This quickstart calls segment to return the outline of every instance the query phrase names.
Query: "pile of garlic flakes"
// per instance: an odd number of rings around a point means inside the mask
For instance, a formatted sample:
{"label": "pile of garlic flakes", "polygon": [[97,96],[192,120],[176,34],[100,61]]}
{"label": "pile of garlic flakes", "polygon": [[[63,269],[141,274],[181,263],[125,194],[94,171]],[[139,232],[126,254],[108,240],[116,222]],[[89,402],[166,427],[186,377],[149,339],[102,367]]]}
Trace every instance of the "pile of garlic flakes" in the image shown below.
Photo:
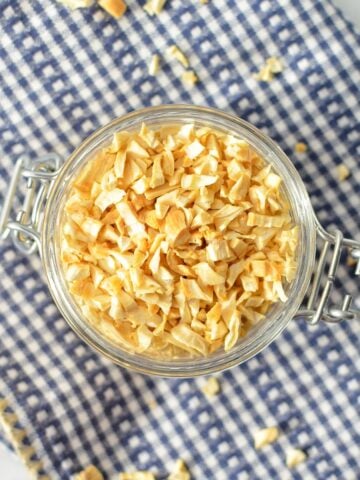
{"label": "pile of garlic flakes", "polygon": [[165,127],[153,132],[143,124],[140,131],[132,133],[122,131],[115,134],[112,144],[90,160],[72,184],[66,203],[62,227],[61,258],[69,290],[87,320],[105,336],[129,351],[169,359],[198,355],[206,356],[222,347],[228,352],[252,326],[263,319],[272,303],[287,300],[284,286],[293,280],[296,273],[295,251],[297,247],[298,229],[292,222],[289,205],[281,190],[281,179],[263,159],[243,140],[205,128],[196,128],[191,124]]}

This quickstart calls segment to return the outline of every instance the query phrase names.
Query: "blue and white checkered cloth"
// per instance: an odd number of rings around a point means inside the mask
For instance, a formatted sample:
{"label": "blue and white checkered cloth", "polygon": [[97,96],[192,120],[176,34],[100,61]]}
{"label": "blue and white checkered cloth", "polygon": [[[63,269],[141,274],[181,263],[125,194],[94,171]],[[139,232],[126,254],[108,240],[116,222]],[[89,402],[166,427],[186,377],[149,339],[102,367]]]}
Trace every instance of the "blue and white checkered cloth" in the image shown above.
{"label": "blue and white checkered cloth", "polygon": [[[7,188],[13,164],[22,152],[35,156],[54,151],[65,157],[89,134],[118,115],[140,107],[165,103],[191,103],[214,106],[234,113],[256,125],[278,142],[294,161],[308,189],[319,218],[325,226],[336,225],[349,236],[359,238],[360,159],[360,37],[328,0],[211,0],[204,6],[197,0],[169,0],[160,17],[149,17],[142,8],[143,1],[129,1],[128,13],[118,22],[97,7],[71,12],[51,0],[2,0],[0,7],[0,193]],[[0,249],[0,395],[9,397],[51,479],[66,480],[91,461],[110,476],[121,470],[149,469],[164,475],[178,456],[185,459],[195,480],[309,479],[350,480],[360,479],[360,425],[359,322],[345,322],[338,326],[321,325],[311,328],[300,322],[292,322],[285,333],[256,358],[219,376],[223,392],[209,401],[199,389],[204,380],[170,380],[150,378],[124,371],[96,354],[78,339],[61,317],[50,299],[38,257],[24,258],[7,243]],[[180,80],[182,65],[166,61],[155,78],[146,73],[151,55],[175,43],[185,52],[200,80],[194,88],[184,88]],[[282,58],[286,68],[271,84],[257,82],[253,75],[270,55]],[[279,425],[284,433],[276,443],[258,452],[252,446],[252,434],[265,425]],[[284,464],[285,451],[292,445],[308,452],[308,460],[292,473]],[[343,162],[349,167],[352,176],[339,184],[334,167]],[[359,292],[359,287],[342,268],[341,277],[348,291]],[[302,155],[294,154],[294,145],[301,140],[309,144],[309,151]]]}

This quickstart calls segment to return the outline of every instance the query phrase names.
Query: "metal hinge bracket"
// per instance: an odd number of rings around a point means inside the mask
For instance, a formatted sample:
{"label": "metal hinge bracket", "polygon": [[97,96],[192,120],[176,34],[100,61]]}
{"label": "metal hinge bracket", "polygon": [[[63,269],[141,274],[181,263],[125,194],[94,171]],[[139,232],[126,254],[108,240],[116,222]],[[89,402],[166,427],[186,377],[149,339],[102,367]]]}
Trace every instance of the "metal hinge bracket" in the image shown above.
{"label": "metal hinge bracket", "polygon": [[[359,278],[360,274],[360,242],[350,239],[344,238],[343,234],[338,230],[333,233],[327,232],[317,220],[317,229],[319,236],[324,242],[319,256],[318,263],[311,282],[310,291],[306,307],[297,311],[296,318],[305,318],[309,324],[313,325],[317,324],[320,320],[331,323],[338,323],[344,320],[352,320],[360,318],[360,312],[352,308],[352,295],[345,294],[340,305],[329,305],[330,294],[333,288],[343,249],[346,248],[355,262],[354,275]],[[322,285],[325,276],[325,283]]]}
{"label": "metal hinge bracket", "polygon": [[[59,156],[55,154],[49,154],[32,161],[26,156],[22,156],[17,160],[9,186],[4,197],[0,211],[0,240],[6,239],[10,236],[15,246],[24,254],[32,254],[40,247],[40,232],[44,206],[49,194],[50,189],[61,168],[61,161]],[[21,181],[26,182],[24,200],[21,209],[13,216],[14,204]]]}

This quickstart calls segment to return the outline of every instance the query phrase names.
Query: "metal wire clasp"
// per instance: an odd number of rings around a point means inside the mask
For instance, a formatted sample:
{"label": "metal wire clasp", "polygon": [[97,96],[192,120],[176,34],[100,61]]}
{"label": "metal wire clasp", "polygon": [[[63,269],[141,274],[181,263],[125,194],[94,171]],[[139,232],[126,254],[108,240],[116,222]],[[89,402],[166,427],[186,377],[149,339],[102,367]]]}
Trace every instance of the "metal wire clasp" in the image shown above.
{"label": "metal wire clasp", "polygon": [[[59,156],[55,154],[48,154],[37,159],[31,160],[25,156],[20,157],[16,162],[10,184],[3,200],[0,212],[0,239],[6,239],[10,235],[15,246],[24,254],[32,254],[40,247],[40,233],[43,209],[53,182],[57,175],[60,169],[61,161]],[[26,186],[23,205],[14,218],[12,216],[16,194],[22,180],[25,180]]]}
{"label": "metal wire clasp", "polygon": [[[348,294],[345,295],[340,306],[334,305],[328,305],[330,296],[335,280],[341,256],[342,251],[345,247],[350,250],[349,254],[355,260],[356,264],[354,272],[355,276],[360,276],[360,242],[350,239],[344,238],[343,234],[338,230],[333,233],[327,232],[316,218],[316,226],[319,236],[324,242],[318,260],[318,264],[313,276],[306,308],[299,310],[295,318],[305,318],[309,324],[313,325],[317,324],[320,320],[331,323],[338,323],[344,320],[352,320],[360,318],[360,312],[351,308],[352,300],[352,296]],[[325,276],[325,282],[322,286],[322,284]]]}

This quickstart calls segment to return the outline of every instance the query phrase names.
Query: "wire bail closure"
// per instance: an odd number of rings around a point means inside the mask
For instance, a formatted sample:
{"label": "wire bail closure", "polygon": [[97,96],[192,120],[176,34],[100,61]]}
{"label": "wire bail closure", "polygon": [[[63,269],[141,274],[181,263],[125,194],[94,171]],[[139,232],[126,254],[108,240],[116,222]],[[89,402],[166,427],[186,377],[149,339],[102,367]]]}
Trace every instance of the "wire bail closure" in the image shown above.
{"label": "wire bail closure", "polygon": [[[24,254],[29,255],[33,253],[40,248],[40,234],[44,205],[48,197],[49,192],[53,182],[59,173],[61,165],[61,158],[57,155],[52,153],[33,160],[26,156],[20,157],[16,162],[8,190],[3,200],[0,212],[0,240],[4,240],[10,236],[16,248]],[[14,204],[18,189],[22,180],[26,180],[26,187],[23,204],[21,210],[16,214],[14,219],[12,216]]]}
{"label": "wire bail closure", "polygon": [[[49,154],[32,161],[25,156],[19,158],[15,165],[14,172],[0,212],[0,240],[4,240],[10,235],[16,248],[24,254],[30,255],[40,248],[40,235],[44,206],[53,183],[61,169],[61,158],[55,154]],[[311,283],[309,296],[306,307],[299,310],[295,316],[296,319],[305,319],[310,325],[316,325],[321,320],[330,323],[338,323],[344,320],[352,320],[360,318],[360,312],[352,309],[352,295],[345,294],[340,306],[333,305],[329,306],[329,299],[335,280],[342,252],[344,248],[350,249],[350,255],[357,262],[354,274],[360,277],[360,242],[345,238],[338,229],[333,234],[326,231],[315,216],[318,235],[324,242]],[[21,180],[26,180],[26,190],[22,208],[13,220],[11,216],[18,187]],[[325,276],[325,285],[321,286]]]}
{"label": "wire bail closure", "polygon": [[[350,249],[350,256],[355,260],[356,264],[354,272],[355,276],[360,276],[360,242],[350,239],[345,238],[340,230],[336,230],[332,233],[327,232],[321,225],[316,217],[316,228],[319,236],[324,242],[319,257],[317,266],[312,278],[309,295],[306,308],[299,310],[294,318],[299,319],[305,319],[309,324],[314,325],[318,324],[320,320],[330,323],[339,323],[344,320],[351,320],[360,319],[360,312],[351,308],[353,299],[351,295],[345,294],[340,306],[334,305],[329,305],[329,298],[335,282],[337,270],[340,262],[341,254],[344,248]],[[322,288],[322,283],[325,276],[325,283]]]}

